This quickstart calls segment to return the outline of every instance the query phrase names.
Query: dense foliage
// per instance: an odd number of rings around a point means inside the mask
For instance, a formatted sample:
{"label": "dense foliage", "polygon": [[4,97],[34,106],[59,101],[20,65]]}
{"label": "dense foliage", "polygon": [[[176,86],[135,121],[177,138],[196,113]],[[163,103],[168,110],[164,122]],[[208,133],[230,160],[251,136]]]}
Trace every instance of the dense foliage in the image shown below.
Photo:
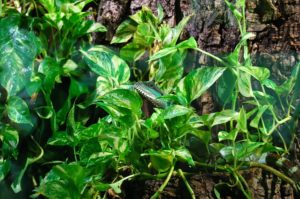
{"label": "dense foliage", "polygon": [[[280,85],[270,79],[270,70],[261,66],[253,66],[246,41],[254,35],[246,31],[245,0],[237,0],[234,4],[224,0],[235,17],[240,31],[240,41],[228,56],[218,57],[200,49],[193,37],[183,41],[178,40],[191,15],[184,17],[175,27],[171,27],[163,21],[164,15],[162,7],[158,4],[157,17],[149,8],[145,7],[120,24],[111,42],[112,46],[123,46],[119,53],[104,45],[92,45],[91,32],[106,32],[106,27],[88,18],[92,13],[86,11],[86,6],[93,0],[39,0],[37,1],[0,1],[0,82],[1,88],[0,103],[0,181],[10,184],[15,194],[22,190],[22,179],[26,178],[26,184],[30,183],[34,189],[31,197],[45,196],[51,198],[85,198],[106,197],[108,189],[121,194],[121,185],[126,180],[137,178],[165,178],[165,182],[151,198],[157,198],[173,174],[182,177],[193,199],[195,197],[181,169],[189,167],[198,170],[209,168],[230,174],[233,179],[228,183],[239,188],[247,198],[251,197],[247,184],[239,171],[254,166],[264,168],[291,184],[295,190],[299,190],[300,185],[285,174],[269,167],[263,158],[270,152],[286,154],[294,140],[297,123],[300,112],[300,104],[296,102],[300,93],[299,63],[295,66],[290,78]],[[221,111],[199,116],[192,104],[208,90],[214,94]],[[207,55],[215,65],[207,66],[200,66],[190,71],[185,71],[185,57],[191,50]],[[144,97],[142,89],[148,89],[152,97],[152,101]],[[144,82],[145,88],[138,87],[137,82]],[[145,107],[154,101],[153,110]],[[216,185],[215,190],[216,197],[221,197]],[[155,83],[154,88],[145,85],[150,82]]]}

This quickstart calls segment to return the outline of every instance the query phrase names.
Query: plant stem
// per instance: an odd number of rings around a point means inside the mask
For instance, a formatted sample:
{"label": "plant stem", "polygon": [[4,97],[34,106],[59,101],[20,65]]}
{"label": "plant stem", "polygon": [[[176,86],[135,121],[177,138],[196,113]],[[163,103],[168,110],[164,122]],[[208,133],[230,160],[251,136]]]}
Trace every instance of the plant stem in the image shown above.
{"label": "plant stem", "polygon": [[[248,185],[243,176],[237,171],[236,171],[232,174],[235,175],[236,175],[238,184],[241,190],[248,199],[251,199],[251,193],[250,193]],[[246,188],[246,190],[244,189]],[[244,187],[245,185],[245,188]]]}
{"label": "plant stem", "polygon": [[78,162],[76,154],[76,150],[74,145],[73,147],[73,151],[75,162]]}
{"label": "plant stem", "polygon": [[268,135],[270,135],[282,124],[283,124],[288,121],[292,119],[292,118],[293,117],[289,116],[285,118],[277,122],[277,123],[268,133]]}
{"label": "plant stem", "polygon": [[140,173],[139,175],[145,178],[150,179],[161,179],[167,176],[166,175],[165,173],[156,175],[151,175],[153,174],[142,172],[144,173]]}
{"label": "plant stem", "polygon": [[295,190],[298,190],[296,185],[294,181],[290,178],[279,171],[265,164],[263,164],[256,162],[250,162],[250,167],[258,167],[263,169],[275,175],[281,179],[285,181],[291,185]]}
{"label": "plant stem", "polygon": [[173,165],[170,170],[168,175],[164,182],[160,187],[150,199],[154,199],[158,198],[161,193],[162,193],[164,189],[167,185],[170,180],[174,170],[174,165]]}
{"label": "plant stem", "polygon": [[184,174],[180,168],[178,171],[178,172],[187,188],[190,194],[192,199],[196,199],[195,195],[193,190],[189,184]]}
{"label": "plant stem", "polygon": [[198,51],[208,56],[221,63],[225,66],[226,66],[226,63],[220,58],[214,55],[199,48],[194,48],[194,50]]}
{"label": "plant stem", "polygon": [[202,163],[200,162],[194,161],[197,166],[204,167],[214,168],[216,170],[217,169],[222,171],[227,170],[226,166],[211,165],[206,163]]}

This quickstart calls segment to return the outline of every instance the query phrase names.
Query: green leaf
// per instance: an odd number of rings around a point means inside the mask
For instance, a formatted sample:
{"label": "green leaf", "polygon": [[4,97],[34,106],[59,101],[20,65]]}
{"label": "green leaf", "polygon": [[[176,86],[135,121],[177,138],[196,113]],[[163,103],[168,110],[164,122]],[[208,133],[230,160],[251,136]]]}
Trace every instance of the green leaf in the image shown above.
{"label": "green leaf", "polygon": [[28,166],[41,159],[44,154],[44,152],[43,150],[38,143],[34,140],[33,140],[35,144],[39,150],[39,154],[38,154],[34,157],[27,157],[26,160],[25,164],[21,170],[16,177],[11,185],[12,190],[16,193],[20,192],[22,190],[21,186],[21,182],[24,175],[28,167]]}
{"label": "green leaf", "polygon": [[48,140],[47,144],[57,146],[73,146],[71,135],[70,137],[66,132],[62,131],[57,131],[59,132],[55,132],[53,136],[50,138]]}
{"label": "green leaf", "polygon": [[164,24],[161,24],[159,28],[159,32],[158,35],[159,33],[159,38],[162,40],[164,40],[166,37],[170,32],[171,31],[172,31],[171,27],[167,24],[163,23]]}
{"label": "green leaf", "polygon": [[[97,137],[89,137],[86,139],[82,139],[81,141],[80,134],[79,132],[77,136],[77,137],[81,144],[80,145],[80,154],[79,152],[80,161],[82,165],[86,165],[93,166],[93,164],[97,165],[97,160],[90,160],[89,162],[89,158],[90,158],[92,154],[102,151],[101,145],[100,145],[101,143]],[[103,171],[105,171],[105,168],[108,166],[105,164],[112,161],[108,160],[102,159],[98,161],[102,163],[101,168],[101,173],[98,174],[101,176]]]}
{"label": "green leaf", "polygon": [[0,129],[0,140],[2,140],[2,155],[6,157],[13,157],[16,159],[17,159],[19,152],[17,147],[18,147],[19,140],[19,136],[18,132],[14,129],[8,126],[6,126],[2,129]]}
{"label": "green leaf", "polygon": [[216,186],[214,188],[214,193],[217,199],[221,199],[221,195]]}
{"label": "green leaf", "polygon": [[159,51],[153,55],[149,58],[149,61],[153,61],[154,60],[159,59],[166,56],[176,52],[177,50],[177,48],[175,47],[168,47],[170,48],[165,48]]}
{"label": "green leaf", "polygon": [[225,70],[222,76],[219,78],[217,86],[217,91],[218,99],[225,108],[227,104],[230,105],[234,102],[235,91],[236,86],[237,78],[234,73],[230,70]]}
{"label": "green leaf", "polygon": [[238,134],[238,129],[234,129],[229,132],[229,133],[225,131],[220,131],[218,134],[218,138],[219,142],[226,140],[233,141],[235,141]]}
{"label": "green leaf", "polygon": [[228,162],[231,161],[233,161],[234,155],[234,147],[232,146],[225,146],[219,150],[219,152],[224,159]]}
{"label": "green leaf", "polygon": [[11,165],[9,161],[4,159],[1,157],[0,160],[0,182],[4,179],[10,170],[11,169]]}
{"label": "green leaf", "polygon": [[235,144],[235,147],[231,146],[226,146],[221,149],[220,152],[223,158],[230,162],[231,160],[232,162],[235,157],[238,160],[244,161],[249,160],[249,157],[259,152],[263,149],[265,144],[268,144],[264,142],[251,142],[243,141]]}
{"label": "green leaf", "polygon": [[71,78],[71,83],[69,89],[69,98],[78,97],[83,94],[85,94],[89,92],[88,86],[85,82],[79,81],[75,80],[77,79]]}
{"label": "green leaf", "polygon": [[34,109],[39,117],[43,119],[50,119],[53,115],[53,108],[50,106],[41,106],[39,107],[38,107]]}
{"label": "green leaf", "polygon": [[237,10],[233,4],[226,0],[225,1],[227,5],[230,9],[238,21],[240,21],[242,18],[242,14]]}
{"label": "green leaf", "polygon": [[[108,30],[102,24],[98,23],[96,23],[92,20],[83,20],[82,17],[78,16],[79,17],[75,20],[77,21],[72,21],[72,23],[77,25],[77,27],[72,33],[73,38],[75,39],[79,37],[83,36],[90,33],[97,32],[104,32]],[[76,15],[73,14],[73,18],[75,18]],[[72,27],[72,25],[69,26]]]}
{"label": "green leaf", "polygon": [[98,96],[100,97],[113,90],[115,85],[114,84],[113,80],[110,78],[106,78],[102,76],[100,76],[97,78],[96,87],[96,91]]}
{"label": "green leaf", "polygon": [[32,96],[37,94],[40,90],[42,85],[42,81],[40,77],[37,75],[33,75],[35,76],[32,76],[29,83],[27,84],[26,89],[27,92],[29,96]]}
{"label": "green leaf", "polygon": [[260,150],[266,143],[264,142],[240,142],[236,144],[236,155],[239,161],[240,160],[244,160],[248,157],[254,154]]}
{"label": "green leaf", "polygon": [[190,166],[195,166],[195,164],[193,160],[192,156],[189,151],[190,150],[188,150],[185,148],[179,148],[181,149],[176,149],[175,151],[175,155],[179,160],[187,162]]}
{"label": "green leaf", "polygon": [[120,194],[122,192],[121,187],[121,186],[125,180],[126,180],[134,176],[135,175],[130,175],[132,176],[128,176],[114,183],[108,184],[103,183],[99,183],[97,182],[95,186],[96,189],[100,191],[106,191],[110,188],[112,188],[113,189],[115,193]]}
{"label": "green leaf", "polygon": [[161,172],[165,172],[169,170],[173,164],[174,156],[174,155],[171,150],[166,150],[154,151],[152,150],[147,153],[142,155],[148,155],[150,156],[151,164],[157,171]]}
{"label": "green leaf", "polygon": [[266,79],[266,80],[262,82],[262,85],[267,87],[268,88],[274,90],[272,91],[276,91],[277,87],[278,87],[276,83],[273,81],[269,79]]}
{"label": "green leaf", "polygon": [[240,47],[238,49],[238,46],[237,46],[234,51],[229,54],[229,55],[224,58],[224,61],[225,59],[227,63],[228,61],[229,66],[233,68],[235,68],[240,65],[239,61],[239,57]]}
{"label": "green leaf", "polygon": [[181,50],[192,49],[197,48],[197,42],[194,37],[190,37],[189,39],[182,42],[176,45],[177,49]]}
{"label": "green leaf", "polygon": [[125,127],[129,127],[131,126],[135,123],[137,118],[139,118],[142,112],[141,111],[142,101],[140,96],[135,92],[130,90],[124,89],[117,89],[107,93],[103,96],[99,98],[99,102],[95,103],[102,108],[108,113],[109,113],[114,120],[121,122],[121,124],[127,126]]}
{"label": "green leaf", "polygon": [[52,169],[42,181],[39,187],[34,190],[36,192],[33,197],[38,197],[41,195],[50,198],[56,198],[77,199],[81,199],[81,193],[84,189],[85,181],[86,174],[85,169],[75,162],[70,164],[64,164],[58,165],[52,168]]}
{"label": "green leaf", "polygon": [[257,91],[253,91],[253,93],[257,100],[259,101],[260,105],[271,105],[276,103],[276,102],[273,96],[267,94],[263,92]]}
{"label": "green leaf", "polygon": [[152,46],[154,40],[154,36],[151,25],[147,23],[142,23],[138,25],[137,28],[136,32],[134,34],[134,39],[133,37],[134,42],[136,45],[140,45],[146,47],[151,47],[151,44]]}
{"label": "green leaf", "polygon": [[164,48],[156,53],[150,57],[149,61],[151,61],[162,58],[174,53],[178,50],[184,50],[197,48],[197,43],[194,38],[195,37],[190,37],[189,39],[184,41],[180,43],[174,47],[172,47]]}
{"label": "green leaf", "polygon": [[136,30],[136,27],[137,25],[133,20],[129,19],[127,20],[126,20],[120,24],[116,31],[116,33],[112,39],[111,44],[120,43],[124,43],[128,41],[132,38],[133,35]]}
{"label": "green leaf", "polygon": [[44,87],[46,91],[48,91],[50,94],[55,84],[55,82],[60,82],[60,76],[62,73],[62,68],[58,62],[53,58],[49,57],[46,57],[41,63],[39,66],[38,72],[44,75],[43,84]]}
{"label": "green leaf", "polygon": [[139,95],[132,91],[124,89],[116,89],[106,94],[102,97],[100,99],[101,101],[111,105],[113,104],[119,107],[125,108],[129,110],[134,113],[140,113],[142,104],[142,101]]}
{"label": "green leaf", "polygon": [[[254,36],[256,36],[252,33],[247,33],[243,35],[239,42],[236,46],[233,52],[231,53],[226,57],[225,58],[228,63],[229,63],[230,67],[231,67],[235,68],[240,67],[239,57],[241,48],[244,45],[246,45],[246,41],[250,38]],[[248,66],[249,64],[247,62],[247,57],[245,58],[244,56],[245,61],[245,65]]]}
{"label": "green leaf", "polygon": [[239,115],[238,113],[232,110],[224,110],[220,112],[215,114],[214,119],[212,125],[213,126],[221,124],[224,124],[230,121],[237,120],[237,119]]}
{"label": "green leaf", "polygon": [[284,82],[284,83],[279,86],[277,86],[275,90],[278,95],[282,95],[284,96],[288,95],[292,92],[295,85],[296,81],[295,77],[291,76],[291,77]]}
{"label": "green leaf", "polygon": [[118,181],[114,183],[110,184],[110,187],[118,194],[120,194],[122,192],[121,187],[121,186],[124,181],[125,180],[122,180]]}
{"label": "green leaf", "polygon": [[259,122],[263,114],[269,107],[268,105],[265,105],[258,107],[258,111],[256,115],[252,121],[250,122],[250,126],[254,128],[258,128],[259,124]]}
{"label": "green leaf", "polygon": [[158,23],[158,19],[153,14],[150,8],[146,7],[147,6],[143,6],[141,10],[137,12],[133,15],[130,16],[131,19],[135,21],[135,22],[139,24],[144,23],[150,22],[154,24],[157,24]]}
{"label": "green leaf", "polygon": [[9,119],[16,123],[27,124],[33,125],[31,121],[31,116],[27,105],[25,101],[24,101],[20,98],[16,96],[13,96],[9,98],[7,103],[6,110],[8,114]]}
{"label": "green leaf", "polygon": [[70,59],[69,58],[63,66],[63,70],[64,74],[68,74],[74,71],[78,68],[78,65],[72,60]]}
{"label": "green leaf", "polygon": [[49,13],[52,13],[56,11],[55,0],[39,0],[39,1],[43,6]]}
{"label": "green leaf", "polygon": [[217,67],[202,67],[202,68],[195,70],[191,72],[184,78],[179,82],[177,89],[177,91],[179,91],[184,95],[188,102],[189,103],[201,96],[208,89],[216,82],[226,69],[225,68]]}
{"label": "green leaf", "polygon": [[138,60],[143,56],[146,51],[145,47],[141,45],[137,44],[133,42],[130,43],[126,45],[122,48],[121,47],[120,54],[121,58],[127,61],[133,62]]}
{"label": "green leaf", "polygon": [[78,136],[78,138],[80,141],[83,140],[87,140],[98,136],[101,131],[101,128],[104,128],[103,123],[94,123],[96,124],[92,124],[92,125],[77,132],[76,136]]}
{"label": "green leaf", "polygon": [[192,112],[192,110],[183,106],[177,105],[173,105],[175,106],[170,106],[164,110],[161,114],[162,114],[164,119],[170,119],[181,116],[188,114]]}
{"label": "green leaf", "polygon": [[161,23],[164,17],[164,13],[162,5],[159,3],[158,2],[158,7],[157,11],[159,23],[160,21]]}
{"label": "green leaf", "polygon": [[34,64],[34,60],[40,51],[40,42],[38,38],[32,33],[34,32],[29,32],[18,27],[20,20],[20,15],[10,15],[10,16],[0,19],[0,80],[0,84],[5,88],[8,93],[8,96],[12,96],[15,95],[24,88],[30,82],[30,78],[32,73],[32,69]]}
{"label": "green leaf", "polygon": [[211,132],[209,131],[205,131],[196,129],[190,132],[190,133],[198,138],[204,143],[207,145],[210,143],[211,139]]}
{"label": "green leaf", "polygon": [[237,126],[236,128],[240,130],[242,132],[246,133],[248,132],[247,125],[247,117],[245,109],[242,107],[240,110],[237,122]]}
{"label": "green leaf", "polygon": [[187,23],[190,20],[191,16],[191,15],[184,17],[175,28],[172,29],[165,38],[163,42],[165,48],[166,47],[170,47],[175,46],[179,37]]}
{"label": "green leaf", "polygon": [[85,34],[89,33],[98,32],[106,32],[107,30],[107,28],[103,25],[100,23],[95,23],[93,22],[91,26],[89,28],[85,33]]}
{"label": "green leaf", "polygon": [[269,78],[270,74],[270,73],[269,69],[262,67],[258,67],[253,66],[249,67],[239,67],[239,69],[249,74],[262,83],[263,82]]}
{"label": "green leaf", "polygon": [[87,51],[81,50],[80,51],[83,55],[85,61],[93,72],[100,76],[103,76],[107,78],[112,78],[114,79],[116,84],[120,84],[124,83],[128,81],[130,76],[130,70],[128,66],[125,61],[121,59],[116,55],[115,56],[114,52],[107,48],[103,46],[94,46]]}
{"label": "green leaf", "polygon": [[238,79],[237,84],[238,82],[238,88],[240,93],[245,97],[251,97],[253,96],[253,92],[251,84],[251,76],[248,74],[244,72],[240,71],[239,72]]}
{"label": "green leaf", "polygon": [[95,152],[89,156],[88,162],[87,166],[89,166],[97,164],[102,164],[111,160],[114,159],[115,154],[112,152]]}

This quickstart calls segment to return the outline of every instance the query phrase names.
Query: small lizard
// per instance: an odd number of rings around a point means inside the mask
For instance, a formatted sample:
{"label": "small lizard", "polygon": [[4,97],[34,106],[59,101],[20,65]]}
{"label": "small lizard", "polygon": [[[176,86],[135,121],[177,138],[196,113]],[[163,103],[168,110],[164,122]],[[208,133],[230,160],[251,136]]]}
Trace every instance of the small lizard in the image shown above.
{"label": "small lizard", "polygon": [[152,82],[136,82],[133,86],[136,91],[144,98],[148,101],[152,103],[155,107],[161,108],[165,109],[168,105],[168,103],[163,100],[159,99],[159,97],[163,96],[163,92]]}

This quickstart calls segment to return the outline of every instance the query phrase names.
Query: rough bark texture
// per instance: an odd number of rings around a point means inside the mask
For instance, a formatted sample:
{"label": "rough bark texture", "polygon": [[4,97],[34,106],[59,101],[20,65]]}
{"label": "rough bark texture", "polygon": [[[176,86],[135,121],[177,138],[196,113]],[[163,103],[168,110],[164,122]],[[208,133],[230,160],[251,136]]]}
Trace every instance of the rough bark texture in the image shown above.
{"label": "rough bark texture", "polygon": [[256,64],[266,66],[271,69],[273,77],[280,81],[284,80],[290,75],[292,67],[300,60],[300,0],[282,0],[278,1],[264,0],[251,0],[247,1],[248,9],[247,19],[249,23],[248,30],[256,34],[256,36],[250,43],[250,48]]}
{"label": "rough bark texture", "polygon": [[[161,4],[166,15],[165,19],[170,25],[175,25],[181,20],[183,16],[194,14],[181,38],[185,39],[191,36],[195,37],[200,48],[217,55],[224,55],[233,50],[239,39],[239,33],[233,16],[225,4],[223,0],[116,0],[103,0],[99,2],[98,16],[97,20],[107,26],[109,30],[104,40],[108,42],[110,41],[118,25],[131,14],[135,13],[138,10],[144,5],[148,6],[156,13],[157,3]],[[250,51],[253,58],[253,64],[259,66],[264,66],[269,68],[274,79],[281,82],[287,78],[291,73],[293,67],[300,59],[300,0],[246,0],[247,4],[247,13],[248,31],[252,32],[256,35],[249,43]],[[248,182],[254,198],[296,198],[290,186],[282,182],[277,178],[264,172],[260,169],[253,169],[243,175]],[[209,174],[193,175],[189,180],[194,191],[195,190],[196,198],[214,198],[213,187],[218,181],[216,177]],[[158,188],[162,182],[158,181],[146,181],[142,182],[135,182],[124,187],[130,192],[125,193],[124,198],[149,198]],[[162,195],[162,198],[189,198],[183,184],[180,179],[174,178]],[[189,68],[193,68],[201,65],[205,65],[211,62],[206,56],[202,55],[190,54]],[[202,109],[202,113],[207,113],[214,109],[212,98],[208,92],[199,102]],[[236,198],[240,193],[232,190],[227,195],[224,191],[224,198]],[[296,162],[299,159],[297,153],[298,147],[295,151]],[[97,39],[96,41],[104,41]]]}

